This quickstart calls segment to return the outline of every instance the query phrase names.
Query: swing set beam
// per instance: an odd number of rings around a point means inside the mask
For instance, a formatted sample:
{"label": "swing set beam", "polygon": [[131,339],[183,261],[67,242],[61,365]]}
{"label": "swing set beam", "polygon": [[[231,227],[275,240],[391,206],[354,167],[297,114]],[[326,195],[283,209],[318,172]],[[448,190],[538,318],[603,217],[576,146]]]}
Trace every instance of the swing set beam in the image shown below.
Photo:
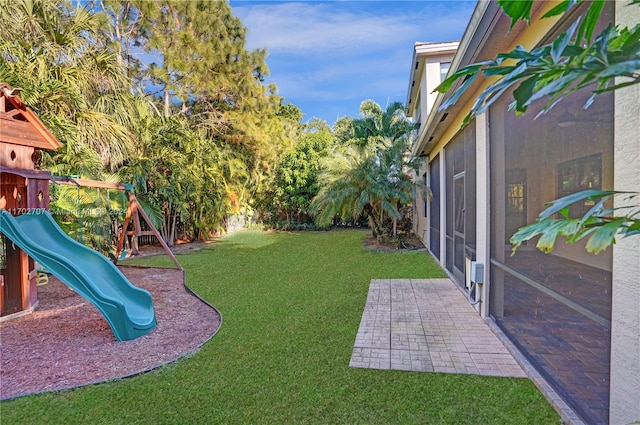
{"label": "swing set beam", "polygon": [[[125,237],[129,235],[142,236],[146,235],[155,236],[163,248],[165,252],[171,259],[178,270],[183,270],[173,253],[138,202],[132,184],[115,183],[93,180],[77,178],[70,176],[53,176],[52,180],[58,184],[74,185],[78,187],[84,187],[120,190],[125,191],[128,195],[129,202],[122,232],[119,237],[114,263],[116,264],[123,249]],[[141,231],[140,215],[151,229],[150,231]],[[134,230],[130,231],[127,230],[132,218]]]}

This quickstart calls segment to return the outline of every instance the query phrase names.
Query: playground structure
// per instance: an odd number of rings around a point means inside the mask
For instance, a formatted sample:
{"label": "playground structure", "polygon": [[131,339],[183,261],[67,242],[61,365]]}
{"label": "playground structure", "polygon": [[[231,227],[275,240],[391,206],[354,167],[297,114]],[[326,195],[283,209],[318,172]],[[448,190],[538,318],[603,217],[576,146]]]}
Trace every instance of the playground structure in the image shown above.
{"label": "playground structure", "polygon": [[121,341],[134,339],[151,331],[157,325],[150,293],[131,284],[115,265],[99,253],[68,237],[58,226],[49,213],[43,210],[30,211],[15,218],[5,210],[0,210],[0,217],[2,221],[2,233],[30,257],[35,259],[68,286],[94,305],[102,314],[110,326],[117,340]]}
{"label": "playground structure", "polygon": [[[119,258],[127,235],[154,234],[178,269],[182,269],[172,253],[138,202],[132,187],[128,185],[64,177],[53,177],[49,172],[36,169],[34,158],[41,149],[55,150],[63,146],[30,109],[18,97],[19,91],[0,82],[0,242],[0,253],[4,254],[0,259],[0,321],[30,313],[37,305],[37,262],[94,305],[104,316],[118,341],[134,339],[151,331],[157,325],[150,293],[132,285],[109,259],[67,236],[49,214],[49,183],[73,184],[79,187],[92,187],[123,190],[128,194],[129,203],[114,262]],[[142,232],[140,224],[141,215],[152,230]],[[130,222],[134,230],[128,231]]]}
{"label": "playground structure", "polygon": [[[101,189],[118,190],[123,191],[127,194],[128,202],[127,210],[121,233],[119,235],[113,262],[117,264],[124,250],[125,238],[129,236],[155,236],[167,255],[169,256],[177,269],[182,271],[182,268],[166,243],[144,210],[140,205],[137,199],[132,184],[114,183],[85,179],[67,176],[52,176],[52,181],[58,184],[73,185],[77,187],[85,187]],[[145,221],[150,230],[142,230],[141,222],[141,218]],[[131,224],[133,230],[128,230]],[[135,244],[133,249],[137,251]]]}
{"label": "playground structure", "polygon": [[[63,146],[30,109],[18,97],[19,92],[2,83],[0,87],[0,209],[15,215],[38,209],[49,210],[49,184],[51,173],[35,169],[34,156],[38,150],[54,150]],[[14,248],[14,244],[3,238],[5,256],[1,260],[0,289],[0,310],[3,316],[30,312],[37,303],[36,275],[35,262],[24,251]]]}

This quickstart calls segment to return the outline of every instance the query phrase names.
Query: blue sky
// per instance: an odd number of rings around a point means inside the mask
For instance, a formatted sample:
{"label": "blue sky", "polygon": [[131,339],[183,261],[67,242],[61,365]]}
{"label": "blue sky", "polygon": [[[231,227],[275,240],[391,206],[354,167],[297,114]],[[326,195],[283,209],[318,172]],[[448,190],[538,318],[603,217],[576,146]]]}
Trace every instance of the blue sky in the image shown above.
{"label": "blue sky", "polygon": [[277,84],[279,94],[300,108],[304,114],[303,122],[315,117],[321,118],[331,125],[341,116],[357,117],[360,103],[366,99],[373,99],[384,108],[388,102],[405,102],[414,43],[418,41],[425,42],[453,41],[461,38],[477,1],[417,1],[263,1],[231,0],[230,4],[234,15],[240,18],[248,30],[247,49],[268,48],[267,63],[271,71],[265,82]]}

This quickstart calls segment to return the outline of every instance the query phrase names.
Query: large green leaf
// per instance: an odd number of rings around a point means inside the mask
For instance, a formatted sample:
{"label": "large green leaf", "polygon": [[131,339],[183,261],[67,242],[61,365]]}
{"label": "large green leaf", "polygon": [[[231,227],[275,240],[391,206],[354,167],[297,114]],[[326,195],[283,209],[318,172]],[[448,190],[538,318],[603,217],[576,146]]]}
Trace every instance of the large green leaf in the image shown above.
{"label": "large green leaf", "polygon": [[[520,89],[514,92],[516,112],[523,113],[536,100],[547,98],[547,102],[535,118],[547,112],[571,93],[589,87],[593,94],[583,107],[588,108],[597,94],[640,83],[640,25],[636,25],[633,29],[608,26],[592,41],[597,22],[603,12],[604,0],[597,0],[590,3],[583,16],[578,16],[568,30],[560,34],[549,43],[528,51],[519,45],[510,52],[497,54],[495,61],[487,61],[469,65],[452,75],[437,90],[443,92],[451,88],[457,79],[475,77],[480,70],[485,77],[498,77],[479,95],[463,122],[464,126],[474,117],[484,112],[509,88],[518,83]],[[530,5],[528,1],[504,0],[498,3],[513,20],[527,19]],[[564,1],[547,13],[545,17],[563,14],[572,9],[579,1]],[[470,83],[461,86],[439,109],[443,110],[455,104],[469,87]],[[502,66],[505,59],[517,60],[516,65]],[[615,77],[624,76],[629,78],[616,84]],[[640,2],[633,1],[631,7],[640,6]]]}
{"label": "large green leaf", "polygon": [[503,10],[511,19],[511,23],[510,28],[514,26],[518,20],[523,20],[528,23],[530,20],[531,9],[534,3],[534,0],[498,0],[498,4]]}
{"label": "large green leaf", "polygon": [[585,249],[589,252],[597,254],[603,251],[615,243],[615,237],[623,223],[622,220],[616,220],[598,227],[593,231],[591,236],[588,240]]}
{"label": "large green leaf", "polygon": [[554,63],[559,63],[561,58],[565,53],[565,49],[569,44],[572,39],[576,29],[579,23],[578,19],[567,31],[561,34],[554,40],[552,44],[550,53]]}
{"label": "large green leaf", "polygon": [[474,77],[483,67],[493,65],[495,64],[495,61],[486,61],[473,64],[460,69],[440,83],[433,91],[435,92],[446,93],[457,80],[461,78],[467,78],[467,76]]}
{"label": "large green leaf", "polygon": [[516,110],[522,112],[526,111],[527,107],[528,101],[531,97],[534,89],[539,79],[539,76],[534,75],[521,83],[514,91],[513,95],[516,100],[515,106]]}
{"label": "large green leaf", "polygon": [[459,99],[466,91],[466,90],[473,82],[477,75],[478,74],[469,75],[469,78],[466,79],[458,90],[456,90],[452,96],[444,102],[442,104],[438,110],[444,110],[455,104]]}
{"label": "large green leaf", "polygon": [[542,18],[547,18],[563,14],[576,4],[580,0],[563,0],[563,1],[546,13]]}
{"label": "large green leaf", "polygon": [[606,0],[592,0],[587,11],[585,18],[578,32],[577,38],[579,42],[584,39],[588,42],[591,40],[597,24],[600,18]]}
{"label": "large green leaf", "polygon": [[598,78],[610,78],[618,76],[622,76],[635,77],[636,84],[640,78],[640,75],[637,74],[640,69],[640,58],[636,58],[629,60],[606,66],[601,72],[597,74]]}
{"label": "large green leaf", "polygon": [[593,201],[611,197],[613,195],[620,193],[626,193],[628,192],[606,191],[591,189],[579,192],[555,200],[548,203],[549,207],[540,213],[539,218],[548,218],[573,204],[580,201],[589,200]]}
{"label": "large green leaf", "polygon": [[[573,243],[589,236],[585,249],[595,254],[600,253],[616,242],[616,236],[625,237],[640,234],[640,205],[633,202],[639,195],[638,193],[594,190],[587,190],[558,199],[549,203],[549,207],[539,214],[537,221],[518,230],[511,238],[514,253],[522,243],[539,236],[537,247],[545,252],[552,251],[558,237],[562,236],[566,237],[566,242]],[[596,202],[581,218],[573,218],[568,216],[568,207],[577,202],[582,202],[586,200]],[[626,196],[630,204],[622,207],[612,208],[605,207],[605,203],[615,196]],[[549,218],[558,212],[563,218]]]}
{"label": "large green leaf", "polygon": [[504,53],[499,53],[496,57],[496,61],[500,64],[506,59],[529,60],[538,59],[540,54],[534,52],[530,52],[520,45],[517,45],[512,51]]}
{"label": "large green leaf", "polygon": [[624,41],[620,49],[623,55],[632,55],[637,54],[640,49],[640,23],[631,31],[626,28],[620,31],[620,38],[624,40]]}

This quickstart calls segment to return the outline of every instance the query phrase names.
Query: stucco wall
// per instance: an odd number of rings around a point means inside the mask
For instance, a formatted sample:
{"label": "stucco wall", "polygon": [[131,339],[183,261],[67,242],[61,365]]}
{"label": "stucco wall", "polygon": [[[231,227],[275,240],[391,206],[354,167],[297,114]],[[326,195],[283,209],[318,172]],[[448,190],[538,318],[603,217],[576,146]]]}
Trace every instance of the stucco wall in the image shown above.
{"label": "stucco wall", "polygon": [[481,291],[481,298],[482,302],[475,307],[485,319],[489,314],[489,305],[488,300],[490,275],[489,277],[490,249],[489,245],[490,237],[489,233],[490,211],[490,196],[489,189],[490,173],[489,166],[490,162],[489,151],[488,124],[488,114],[484,113],[475,119],[476,131],[476,232],[476,261],[484,265],[483,285]]}
{"label": "stucco wall", "polygon": [[[614,425],[631,423],[640,420],[640,280],[640,234],[624,239],[619,239],[614,247],[613,269],[612,332],[610,390],[610,423]],[[615,152],[614,187],[618,190],[640,191],[640,139],[638,129],[640,102],[640,84],[615,91],[615,132],[614,145]],[[626,1],[616,1],[616,24],[632,26],[640,22],[640,11],[638,6],[625,6]],[[625,199],[618,199],[616,207],[625,204]],[[635,204],[640,201],[636,197]]]}
{"label": "stucco wall", "polygon": [[[422,190],[418,190],[416,193],[413,226],[413,230],[416,235],[421,238],[426,247],[428,247],[428,229],[429,223],[428,218],[428,214],[425,214],[425,199]],[[424,183],[424,175],[428,173],[428,158],[421,161],[416,180]],[[427,180],[427,187],[430,187],[430,184]]]}

